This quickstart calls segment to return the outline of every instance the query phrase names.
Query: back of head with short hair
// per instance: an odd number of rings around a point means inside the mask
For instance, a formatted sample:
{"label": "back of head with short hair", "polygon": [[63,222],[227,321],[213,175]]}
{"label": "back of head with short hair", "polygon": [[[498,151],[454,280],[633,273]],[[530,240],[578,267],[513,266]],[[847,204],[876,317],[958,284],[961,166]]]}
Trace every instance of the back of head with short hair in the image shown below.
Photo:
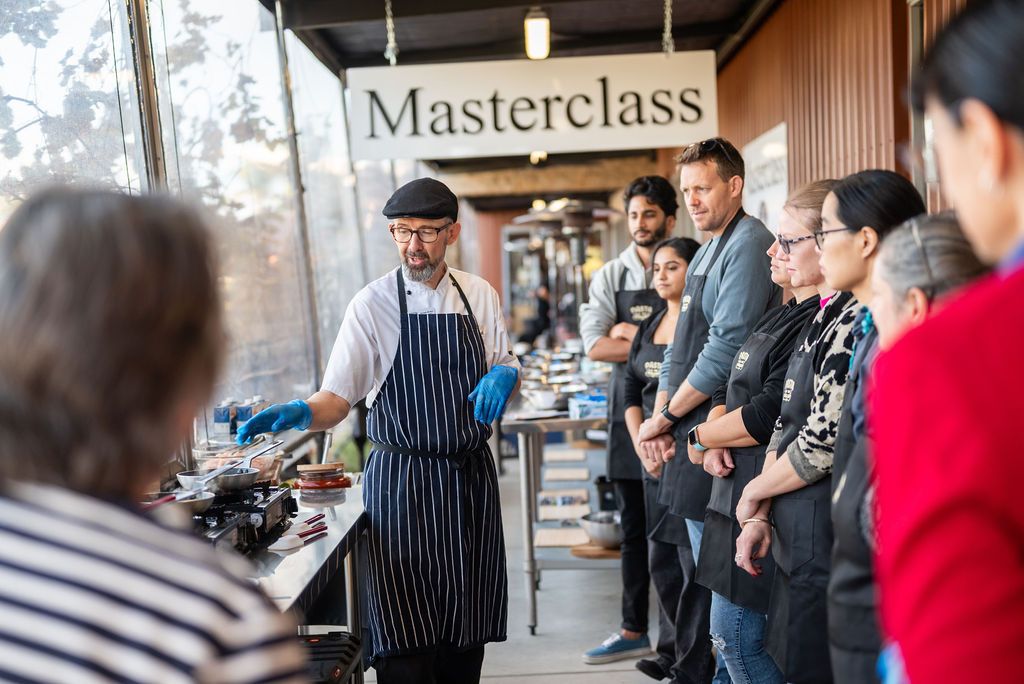
{"label": "back of head with short hair", "polygon": [[915,217],[897,227],[883,241],[879,255],[880,273],[892,289],[896,298],[902,299],[914,288],[921,289],[931,300],[963,286],[987,273],[989,269],[977,256],[961,230],[958,220],[952,211],[939,214]]}
{"label": "back of head with short hair", "polygon": [[678,165],[683,165],[706,162],[713,162],[720,178],[726,182],[734,176],[739,176],[741,180],[745,180],[745,163],[742,156],[732,143],[722,137],[715,137],[688,145],[675,159]]}
{"label": "back of head with short hair", "polygon": [[213,253],[203,224],[196,212],[169,197],[135,197],[103,191],[56,189],[41,193],[22,204],[0,232],[0,410],[0,486],[13,481],[48,483],[97,495],[120,498],[132,494],[159,470],[178,446],[175,410],[186,396],[200,403],[208,400],[223,354],[224,337]]}

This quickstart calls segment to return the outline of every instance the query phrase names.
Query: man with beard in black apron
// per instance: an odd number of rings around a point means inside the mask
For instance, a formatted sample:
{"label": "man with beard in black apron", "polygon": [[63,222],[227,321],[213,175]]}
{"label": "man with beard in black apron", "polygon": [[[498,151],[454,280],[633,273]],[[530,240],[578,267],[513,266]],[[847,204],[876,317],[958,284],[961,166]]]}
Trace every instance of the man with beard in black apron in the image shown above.
{"label": "man with beard in black apron", "polygon": [[621,628],[601,644],[585,653],[582,659],[589,664],[601,664],[648,654],[652,650],[647,634],[650,578],[649,574],[642,469],[625,423],[623,391],[625,362],[639,325],[664,307],[664,302],[650,286],[651,248],[674,231],[678,207],[675,190],[664,177],[646,176],[633,180],[624,195],[632,243],[616,258],[605,265],[592,276],[588,302],[580,307],[580,332],[589,358],[614,364],[609,390],[609,411],[607,475],[613,483],[620,512],[624,538],[621,546],[623,591]]}
{"label": "man with beard in black apron", "polygon": [[498,295],[483,279],[448,268],[444,259],[447,247],[455,242],[460,232],[457,198],[441,182],[424,177],[399,187],[383,209],[402,261],[401,266],[361,290],[349,304],[320,390],[307,400],[272,406],[240,428],[240,441],[262,432],[290,428],[324,430],[346,418],[352,405],[373,391],[366,430],[374,445],[364,472],[363,497],[369,524],[367,599],[369,635],[366,651],[381,684],[474,684],[479,682],[485,643],[505,640],[507,616],[506,563],[495,468],[487,443],[492,428],[518,384],[519,364],[511,352]]}
{"label": "man with beard in black apron", "polygon": [[[734,146],[720,137],[689,145],[679,157],[681,187],[689,213],[697,228],[711,237],[695,257],[688,272],[674,340],[666,355],[655,415],[641,426],[641,447],[665,462],[659,498],[687,528],[690,547],[679,546],[677,555],[687,577],[693,577],[712,480],[700,465],[691,464],[686,454],[692,428],[707,419],[712,393],[727,381],[733,358],[758,321],[778,297],[778,290],[770,280],[770,261],[766,253],[775,238],[758,219],[746,215],[742,208],[744,161]],[[716,669],[715,682],[729,682],[723,660],[712,669],[709,627],[711,592],[691,581],[684,590],[684,600],[691,609],[689,623],[702,634],[707,656],[699,661],[708,664],[691,673],[672,673],[677,681],[708,682]]]}

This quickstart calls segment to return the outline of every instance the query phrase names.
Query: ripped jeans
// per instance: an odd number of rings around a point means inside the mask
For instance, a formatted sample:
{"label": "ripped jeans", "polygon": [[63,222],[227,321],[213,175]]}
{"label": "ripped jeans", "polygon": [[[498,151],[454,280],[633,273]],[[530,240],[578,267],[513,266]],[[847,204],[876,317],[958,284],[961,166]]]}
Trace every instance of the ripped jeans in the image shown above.
{"label": "ripped jeans", "polygon": [[764,647],[766,615],[737,605],[714,591],[712,595],[710,631],[712,641],[720,655],[724,657],[733,684],[783,684],[786,679]]}

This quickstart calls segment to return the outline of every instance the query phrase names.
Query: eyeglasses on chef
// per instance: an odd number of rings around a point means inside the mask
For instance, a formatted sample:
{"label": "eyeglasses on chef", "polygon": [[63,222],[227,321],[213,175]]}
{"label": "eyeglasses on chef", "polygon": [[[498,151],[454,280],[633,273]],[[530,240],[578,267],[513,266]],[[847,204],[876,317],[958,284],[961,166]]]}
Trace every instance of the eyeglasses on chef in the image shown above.
{"label": "eyeglasses on chef", "polygon": [[417,229],[411,229],[403,225],[397,225],[393,224],[388,227],[394,240],[399,243],[409,243],[412,239],[413,235],[417,236],[422,243],[429,244],[436,241],[441,232],[449,228],[455,222],[450,222],[440,227],[425,227]]}

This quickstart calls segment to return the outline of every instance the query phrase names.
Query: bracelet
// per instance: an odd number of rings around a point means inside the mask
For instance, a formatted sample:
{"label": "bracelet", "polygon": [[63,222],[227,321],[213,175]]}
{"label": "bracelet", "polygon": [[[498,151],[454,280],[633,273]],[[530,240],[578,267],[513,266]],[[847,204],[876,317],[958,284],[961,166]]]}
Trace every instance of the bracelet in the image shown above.
{"label": "bracelet", "polygon": [[745,520],[740,523],[741,530],[747,523],[758,522],[767,524],[773,527],[771,523],[768,519],[762,518],[753,517]]}

